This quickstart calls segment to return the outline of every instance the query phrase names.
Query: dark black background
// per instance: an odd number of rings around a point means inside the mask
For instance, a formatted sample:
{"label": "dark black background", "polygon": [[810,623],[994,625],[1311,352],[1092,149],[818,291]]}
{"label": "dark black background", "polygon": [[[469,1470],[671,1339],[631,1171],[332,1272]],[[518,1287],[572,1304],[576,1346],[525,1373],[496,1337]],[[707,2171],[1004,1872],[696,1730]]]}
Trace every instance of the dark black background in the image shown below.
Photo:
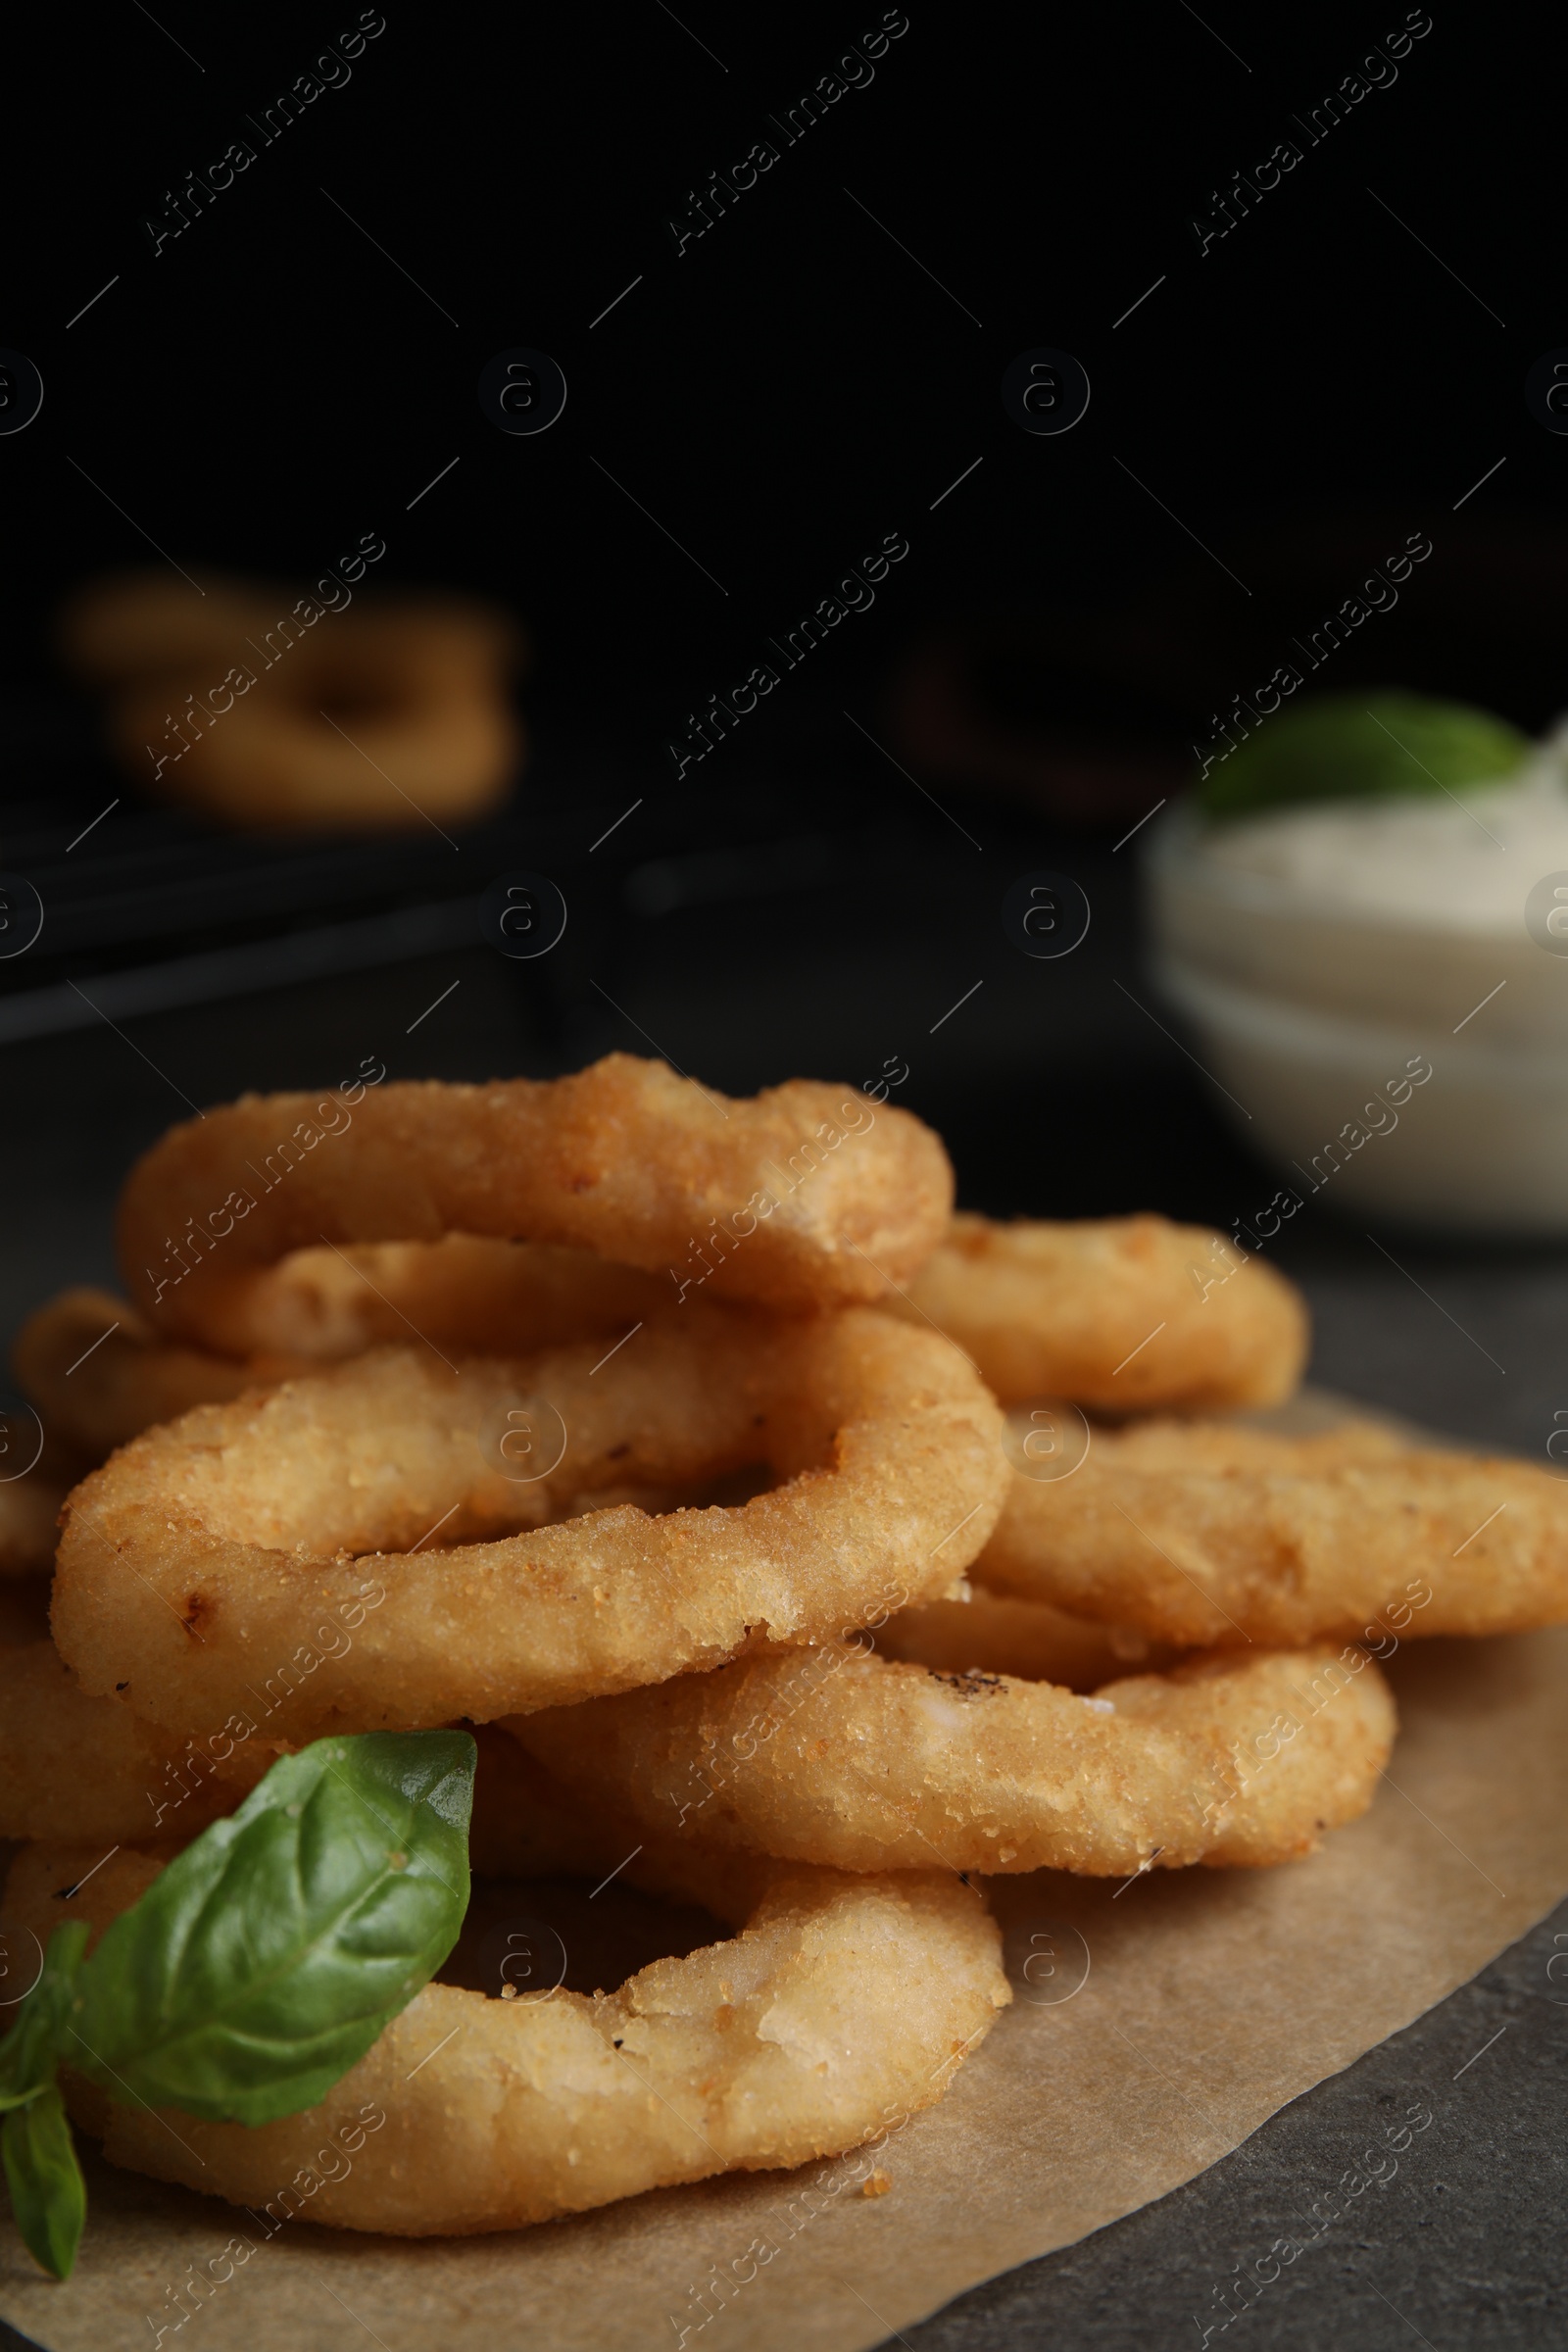
{"label": "dark black background", "polygon": [[[143,222],[228,143],[339,25],[317,9],[244,8],[170,27],[205,72],[132,7],[96,20],[84,44],[62,18],[12,136],[5,334],[44,371],[44,414],[6,456],[11,542],[5,658],[14,676],[36,676],[53,596],[93,566],[153,556],[67,456],[184,564],[308,576],[368,527],[389,541],[384,577],[484,588],[526,614],[538,638],[540,703],[581,721],[613,710],[656,750],[694,700],[757,658],[759,641],[891,527],[909,534],[913,555],[850,637],[867,673],[929,618],[1115,605],[1200,555],[1114,462],[1118,458],[1210,547],[1295,518],[1373,513],[1435,537],[1441,569],[1458,564],[1451,505],[1499,457],[1509,463],[1482,499],[1492,525],[1559,514],[1565,452],[1525,414],[1525,369],[1563,334],[1551,25],[1510,30],[1477,13],[1443,20],[1235,231],[1200,258],[1188,224],[1231,175],[1265,154],[1404,12],[1257,11],[1205,27],[1183,6],[1080,13],[919,11],[874,70],[678,260],[665,223],[878,14],[673,20],[652,0],[628,9],[398,14],[330,90],[155,258]],[[1075,351],[1095,387],[1084,423],[1059,441],[1025,437],[1003,416],[998,385],[1007,361],[1039,342]],[[553,352],[571,387],[562,421],[538,439],[503,438],[480,416],[473,388],[485,359],[516,342]],[[593,467],[597,458],[729,591],[722,595]],[[981,470],[931,516],[928,506],[977,457]],[[407,515],[405,506],[455,456],[457,470]],[[121,281],[68,331],[66,321],[117,271]],[[1279,592],[1281,633],[1309,615]],[[1163,272],[1167,282],[1118,328],[1113,322]],[[851,189],[941,286],[858,209]]]}
{"label": "dark black background", "polygon": [[[856,89],[679,258],[665,225],[881,13],[597,9],[390,11],[354,68],[155,259],[142,222],[221,151],[358,12],[247,6],[208,15],[169,5],[47,18],[13,91],[0,336],[43,370],[42,415],[0,448],[7,524],[0,649],[0,864],[34,875],[50,912],[37,954],[0,969],[0,1012],[46,989],[58,1011],[0,1030],[2,1321],[69,1280],[109,1276],[108,1208],[127,1159],[189,1103],[335,1076],[374,1053],[399,1076],[550,1072],[612,1048],[653,1051],[736,1091],[805,1071],[860,1079],[905,1056],[907,1101],[948,1135],[965,1200],[1000,1212],[1091,1213],[1150,1206],[1229,1224],[1273,1188],[1181,1047],[1142,966],[1131,824],[1187,774],[1210,710],[1268,671],[1380,554],[1424,531],[1434,550],[1393,615],[1366,623],[1335,676],[1450,691],[1539,727],[1563,708],[1563,487],[1568,449],[1525,411],[1528,367],[1567,338],[1559,152],[1563,43],[1550,19],[1449,13],[1232,234],[1200,256],[1188,224],[1237,168],[1250,171],[1406,11],[1155,7],[987,13],[924,5]],[[386,538],[378,584],[481,590],[522,617],[535,651],[521,696],[535,753],[503,818],[449,845],[419,830],[396,845],[247,844],[143,803],[96,748],[97,713],[54,666],[51,617],[62,594],[97,569],[172,559],[198,581],[234,570],[305,586],[367,530]],[[1540,1458],[1561,1400],[1562,1253],[1383,1235],[1399,1263],[1309,1209],[1280,1252],[1314,1303],[1320,1380]],[[1182,2340],[1149,2276],[1172,2201],[941,2322],[932,2345]],[[708,760],[677,779],[666,742],[890,531],[910,542],[867,614],[852,616]],[[1466,2209],[1516,2290],[1509,2342],[1544,2342],[1544,2172],[1466,2174]],[[540,968],[503,963],[463,912],[496,872],[522,864],[554,875],[572,908],[564,947]],[[1499,2296],[1431,2229],[1400,2241],[1427,2289],[1399,2299],[1444,2347],[1494,2339]],[[1071,873],[1095,908],[1088,941],[1061,964],[1026,962],[1001,931],[1005,887],[1039,865]],[[514,344],[550,351],[570,387],[564,416],[537,439],[502,436],[478,410],[479,368]],[[1084,421],[1060,439],[1025,436],[999,399],[1006,363],[1038,344],[1071,350],[1094,387]],[[1345,2267],[1303,2307],[1250,2322],[1259,2341],[1403,2343],[1412,2323],[1368,2302]],[[424,953],[368,964],[345,926],[408,909],[449,925]],[[965,682],[960,748],[923,737],[911,685],[948,662]],[[328,939],[324,976],[282,985],[278,938]],[[1178,2218],[1218,2246],[1222,2166]],[[220,981],[188,959],[238,943],[259,960]],[[1261,2137],[1288,2187],[1297,2160],[1286,2118]],[[114,1017],[58,1009],[73,979]],[[66,844],[117,793],[122,804],[73,855]]]}

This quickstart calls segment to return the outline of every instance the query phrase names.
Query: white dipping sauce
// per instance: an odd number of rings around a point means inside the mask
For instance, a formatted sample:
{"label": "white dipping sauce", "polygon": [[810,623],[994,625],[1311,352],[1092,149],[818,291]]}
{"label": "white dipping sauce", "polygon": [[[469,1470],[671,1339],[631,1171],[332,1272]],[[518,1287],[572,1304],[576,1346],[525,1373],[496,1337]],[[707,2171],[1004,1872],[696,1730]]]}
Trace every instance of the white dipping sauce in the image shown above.
{"label": "white dipping sauce", "polygon": [[1209,824],[1191,807],[1176,809],[1148,850],[1156,969],[1197,1039],[1199,1061],[1235,1104],[1251,1145],[1269,1150],[1288,1183],[1366,1220],[1389,1215],[1440,1230],[1568,1236],[1568,937],[1542,937],[1540,893],[1568,885],[1568,723],[1508,778],[1402,797],[1325,800]]}
{"label": "white dipping sauce", "polygon": [[1525,891],[1540,874],[1568,869],[1568,783],[1560,754],[1548,750],[1505,782],[1468,785],[1459,791],[1370,802],[1349,800],[1301,805],[1217,827],[1204,845],[1204,858],[1226,870],[1268,880],[1366,914],[1473,932],[1519,931]]}

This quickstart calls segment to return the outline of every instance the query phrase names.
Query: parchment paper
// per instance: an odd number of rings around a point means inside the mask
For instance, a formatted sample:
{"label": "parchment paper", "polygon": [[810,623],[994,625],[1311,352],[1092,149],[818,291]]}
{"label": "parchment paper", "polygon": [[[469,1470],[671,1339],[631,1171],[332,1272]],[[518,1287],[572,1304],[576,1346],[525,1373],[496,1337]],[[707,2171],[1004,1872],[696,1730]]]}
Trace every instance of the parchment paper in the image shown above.
{"label": "parchment paper", "polygon": [[[1409,1645],[1389,1663],[1403,1720],[1390,1774],[1371,1812],[1305,1863],[1265,1872],[1154,1872],[1124,1886],[1049,1873],[992,1882],[1016,1998],[940,2106],[897,2132],[880,2158],[892,2190],[868,2201],[850,2180],[850,2161],[667,2190],[525,2233],[462,2241],[398,2242],[353,2237],[296,2223],[257,2251],[176,2334],[170,2289],[222,2250],[240,2217],[220,2203],[117,2172],[88,2156],[90,2218],[75,2278],[63,2288],[40,2277],[6,2221],[0,2235],[0,2311],[52,2352],[112,2352],[163,2342],[212,2352],[334,2352],[374,2341],[388,2352],[492,2352],[511,2345],[598,2352],[858,2352],[996,2273],[1063,2245],[1171,2190],[1235,2147],[1281,2106],[1348,2064],[1468,1980],[1568,1893],[1568,1632]],[[816,2181],[815,2213],[797,2200]]]}

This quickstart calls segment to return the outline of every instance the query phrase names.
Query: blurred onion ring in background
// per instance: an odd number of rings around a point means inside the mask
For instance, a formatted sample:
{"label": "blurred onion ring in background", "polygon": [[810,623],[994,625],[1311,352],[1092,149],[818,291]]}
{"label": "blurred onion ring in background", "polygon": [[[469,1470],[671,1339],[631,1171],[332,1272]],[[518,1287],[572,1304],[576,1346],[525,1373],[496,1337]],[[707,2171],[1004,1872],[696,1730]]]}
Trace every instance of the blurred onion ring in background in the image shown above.
{"label": "blurred onion ring in background", "polygon": [[109,738],[122,766],[145,790],[241,827],[392,830],[436,820],[472,821],[499,803],[519,767],[525,740],[508,697],[508,678],[524,650],[517,625],[488,607],[448,597],[363,601],[336,576],[315,596],[240,581],[213,581],[199,598],[165,574],[133,573],[90,582],[63,610],[59,640],[69,667],[110,693]]}

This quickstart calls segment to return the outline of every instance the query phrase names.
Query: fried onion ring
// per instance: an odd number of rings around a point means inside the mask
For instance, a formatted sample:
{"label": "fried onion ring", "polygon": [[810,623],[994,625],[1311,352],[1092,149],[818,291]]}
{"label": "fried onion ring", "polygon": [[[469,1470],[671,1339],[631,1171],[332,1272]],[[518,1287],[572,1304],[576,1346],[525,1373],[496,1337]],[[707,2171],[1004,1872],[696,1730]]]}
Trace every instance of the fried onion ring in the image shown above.
{"label": "fried onion ring", "polygon": [[999,1527],[972,1571],[975,1582],[1001,1593],[1036,1600],[1182,1645],[1300,1644],[1326,1639],[1364,1642],[1374,1649],[1398,1636],[1517,1632],[1568,1620],[1568,1483],[1522,1460],[1412,1446],[1372,1425],[1355,1423],[1315,1437],[1288,1438],[1233,1427],[1169,1423],[1096,1435],[1088,1459],[1070,1479],[1040,1483],[1015,1474]]}
{"label": "fried onion ring", "polygon": [[1153,1643],[1134,1630],[1076,1618],[1047,1604],[1007,1598],[969,1588],[965,1578],[962,1593],[900,1611],[876,1631],[875,1647],[884,1658],[934,1667],[1006,1674],[1086,1693],[1129,1674],[1163,1672],[1184,1654],[1170,1645]]}
{"label": "fried onion ring", "polygon": [[501,800],[518,765],[525,739],[508,701],[508,676],[521,650],[514,623],[483,606],[443,596],[366,601],[350,612],[351,592],[335,575],[318,582],[315,598],[244,580],[213,580],[199,603],[160,574],[133,573],[92,581],[70,601],[62,617],[62,649],[74,668],[110,689],[109,739],[125,769],[158,794],[234,824],[387,831],[442,818],[474,820]]}
{"label": "fried onion ring", "polygon": [[[709,1845],[865,1871],[915,1868],[939,1858],[955,1871],[1022,1872],[1046,1867],[1113,1877],[1143,1868],[1273,1863],[1313,1851],[1324,1829],[1357,1817],[1369,1804],[1396,1728],[1392,1696],[1376,1667],[1358,1650],[1204,1657],[1170,1671],[1109,1683],[1092,1698],[1010,1677],[884,1662],[850,1642],[808,1653],[774,1653],[579,1706],[548,1710],[505,1726],[553,1773],[661,1832],[680,1826]],[[1307,1693],[1327,1676],[1329,1692],[1318,1705]],[[1233,1794],[1234,1757],[1250,1759]]]}
{"label": "fried onion ring", "polygon": [[[61,1650],[95,1696],[125,1687],[129,1705],[172,1730],[201,1736],[276,1699],[276,1736],[483,1721],[721,1662],[762,1637],[807,1643],[950,1586],[989,1534],[1008,1479],[998,1409],[956,1348],[868,1309],[786,1324],[694,1302],[607,1353],[599,1341],[515,1363],[476,1358],[455,1369],[430,1350],[390,1349],[143,1434],[73,1493],[58,1557],[53,1624]],[[628,1505],[547,1526],[568,1500],[615,1484],[712,1478],[761,1461],[786,1483],[742,1504],[651,1516]],[[525,1484],[513,1477],[513,1416],[525,1416],[526,1443],[558,1456]]]}
{"label": "fried onion ring", "polygon": [[0,1644],[0,1838],[52,1838],[127,1841],[195,1831],[236,1805],[249,1786],[275,1758],[258,1747],[249,1777],[218,1777],[213,1761],[187,1752],[192,1747],[137,1717],[116,1699],[87,1696],[46,1637],[21,1644]]}
{"label": "fried onion ring", "polygon": [[[775,1865],[764,1874],[743,1873],[726,1904],[716,1873],[708,1901],[738,1929],[734,1938],[647,1966],[612,1993],[506,2001],[443,1983],[428,1984],[316,2108],[256,2129],[177,2118],[177,2133],[151,2112],[111,2104],[69,2076],[65,2084],[74,2117],[103,2134],[111,2162],[253,2207],[267,2230],[300,2211],[329,2227],[413,2236],[506,2230],[724,2171],[785,2168],[859,2146],[885,2129],[887,2117],[932,2105],[1009,1998],[996,1927],[972,1887],[935,1872],[882,1880]],[[63,1918],[87,1916],[96,1934],[146,1888],[170,1855],[123,1849],[79,1886],[69,1906],[59,1895],[103,1859],[97,1847],[54,1843],[22,1848],[6,1888],[7,1918],[44,1940]]]}
{"label": "fried onion ring", "polygon": [[1305,1363],[1309,1335],[1305,1306],[1296,1289],[1272,1267],[1207,1229],[1177,1225],[1152,1213],[1106,1220],[998,1222],[961,1212],[923,1268],[886,1304],[892,1313],[928,1319],[965,1348],[1002,1402],[1055,1396],[1115,1413],[1169,1405],[1192,1410],[1279,1404],[1295,1391]]}
{"label": "fried onion ring", "polygon": [[407,1343],[414,1333],[448,1350],[516,1355],[607,1332],[616,1332],[672,1302],[669,1277],[611,1261],[591,1250],[449,1233],[437,1242],[398,1242],[302,1250],[285,1258],[267,1280],[270,1347],[305,1368],[308,1363],[345,1359],[378,1344]]}
{"label": "fried onion ring", "polygon": [[177,1417],[200,1403],[227,1401],[253,1387],[275,1385],[281,1379],[312,1368],[307,1362],[268,1356],[244,1363],[160,1338],[126,1301],[94,1287],[77,1287],[58,1295],[29,1316],[17,1337],[12,1359],[15,1376],[48,1427],[81,1455],[83,1467],[91,1466],[146,1428]]}
{"label": "fried onion ring", "polygon": [[24,1322],[12,1351],[15,1376],[48,1427],[80,1454],[83,1471],[142,1431],[204,1403],[226,1401],[253,1388],[270,1387],[377,1345],[407,1342],[415,1332],[441,1350],[519,1354],[625,1328],[668,1304],[669,1290],[651,1274],[606,1261],[588,1251],[494,1241],[453,1233],[437,1243],[397,1243],[294,1251],[268,1281],[275,1349],[242,1361],[163,1337],[125,1300],[92,1287],[72,1288],[49,1300]]}
{"label": "fried onion ring", "polygon": [[946,1228],[953,1173],[939,1140],[908,1112],[874,1106],[851,1089],[799,1080],[745,1101],[724,1102],[661,1063],[614,1054],[571,1077],[466,1085],[396,1082],[356,1101],[301,1095],[251,1097],[172,1130],[134,1165],[121,1194],[120,1258],[133,1300],[160,1328],[238,1358],[295,1346],[295,1323],[276,1303],[279,1285],[292,1303],[288,1275],[269,1272],[291,1250],[319,1244],[434,1240],[450,1232],[579,1247],[658,1274],[672,1300],[697,1288],[792,1311],[882,1297],[920,1263]]}

